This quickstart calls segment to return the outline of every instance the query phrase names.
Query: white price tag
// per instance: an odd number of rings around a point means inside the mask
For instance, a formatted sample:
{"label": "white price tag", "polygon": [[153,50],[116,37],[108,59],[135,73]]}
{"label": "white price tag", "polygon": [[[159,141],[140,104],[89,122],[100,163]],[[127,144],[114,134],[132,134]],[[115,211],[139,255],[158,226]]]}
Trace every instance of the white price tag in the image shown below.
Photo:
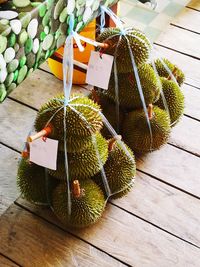
{"label": "white price tag", "polygon": [[114,57],[110,55],[104,54],[103,53],[100,57],[100,53],[95,51],[91,51],[91,54],[88,66],[87,74],[86,78],[86,82],[91,85],[99,87],[104,89],[108,89],[109,82],[112,68]]}
{"label": "white price tag", "polygon": [[58,144],[58,140],[55,140],[47,138],[46,139],[45,141],[41,138],[30,143],[30,161],[36,164],[50,169],[55,170],[57,169],[57,162]]}

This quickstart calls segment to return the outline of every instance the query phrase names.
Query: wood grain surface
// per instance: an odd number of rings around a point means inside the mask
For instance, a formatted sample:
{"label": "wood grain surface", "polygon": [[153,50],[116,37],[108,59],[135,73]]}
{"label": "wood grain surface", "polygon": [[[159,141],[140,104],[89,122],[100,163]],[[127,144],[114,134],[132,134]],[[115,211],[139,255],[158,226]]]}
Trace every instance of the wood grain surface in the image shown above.
{"label": "wood grain surface", "polygon": [[[116,207],[108,205],[101,220],[93,226],[82,230],[67,230],[84,240],[86,240],[90,243],[128,264],[132,266],[142,266],[147,267],[161,266],[165,267],[174,266],[181,266],[184,264],[187,266],[198,266],[199,262],[200,251],[197,247],[192,246],[185,242],[172,236],[149,224]],[[64,228],[49,210],[41,209],[34,206],[29,203],[19,199],[21,205],[24,206],[33,212],[43,217],[47,220],[63,228]]]}
{"label": "wood grain surface", "polygon": [[3,267],[17,267],[20,266],[14,263],[8,259],[1,255],[0,256],[0,266]]}
{"label": "wood grain surface", "polygon": [[[49,210],[34,206],[20,198],[13,205],[12,203],[19,195],[16,185],[17,164],[27,136],[33,124],[37,109],[51,97],[63,91],[63,83],[50,74],[46,63],[30,77],[21,84],[0,107],[0,240],[0,267],[17,266],[12,260],[21,266],[35,267],[58,266],[132,266],[143,267],[200,266],[200,212],[199,208],[200,194],[200,143],[199,139],[200,133],[200,45],[200,30],[199,26],[200,18],[200,1],[194,0],[177,16],[170,27],[164,30],[162,35],[157,40],[155,46],[161,56],[168,58],[182,68],[186,75],[186,82],[182,87],[185,97],[185,113],[180,122],[173,130],[168,144],[159,150],[137,160],[137,175],[134,189],[124,198],[116,200],[111,200],[99,223],[84,230],[72,230],[64,228]],[[74,86],[74,91],[83,92],[83,87]]]}
{"label": "wood grain surface", "polygon": [[0,252],[5,255],[9,255],[10,258],[14,259],[22,266],[30,267],[69,266],[80,266],[84,267],[97,266],[121,266],[125,266],[116,260],[86,243],[68,234],[61,229],[60,229],[40,218],[15,205],[11,205],[9,209],[0,218],[1,237],[0,248]]}

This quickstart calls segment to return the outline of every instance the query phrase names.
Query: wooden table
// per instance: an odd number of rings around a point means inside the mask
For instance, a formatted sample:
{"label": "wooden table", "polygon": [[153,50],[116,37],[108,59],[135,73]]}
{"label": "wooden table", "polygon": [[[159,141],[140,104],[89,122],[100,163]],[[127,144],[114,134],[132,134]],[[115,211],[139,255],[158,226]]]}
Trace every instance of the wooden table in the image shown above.
{"label": "wooden table", "polygon": [[[38,108],[50,97],[62,91],[62,83],[55,79],[49,72],[45,64],[20,86],[12,94],[0,107],[0,215],[0,266],[34,266],[38,267],[55,266],[84,266],[126,266],[149,267],[179,267],[200,266],[200,125],[200,0],[194,0],[188,5],[159,38],[156,42],[156,47],[163,55],[176,62],[185,72],[187,77],[183,89],[186,99],[185,114],[178,126],[174,128],[169,143],[160,150],[147,156],[137,164],[137,177],[135,187],[127,197],[109,203],[103,217],[99,223],[85,230],[73,231],[64,228],[48,210],[36,208],[20,198],[16,199],[19,194],[15,184],[17,164],[27,134],[33,122]],[[79,86],[78,90],[83,90]]]}

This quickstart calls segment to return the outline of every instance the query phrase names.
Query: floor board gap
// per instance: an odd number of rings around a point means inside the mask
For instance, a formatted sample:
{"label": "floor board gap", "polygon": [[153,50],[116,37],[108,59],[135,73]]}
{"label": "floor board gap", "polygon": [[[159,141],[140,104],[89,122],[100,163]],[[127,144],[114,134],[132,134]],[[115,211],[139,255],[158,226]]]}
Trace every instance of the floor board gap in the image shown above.
{"label": "floor board gap", "polygon": [[181,150],[192,155],[197,157],[200,158],[200,155],[197,153],[195,153],[184,148],[178,146],[170,142],[167,143],[167,144]]}
{"label": "floor board gap", "polygon": [[[23,267],[21,265],[9,257],[0,252],[0,255],[6,259],[12,262],[16,265],[20,267]],[[3,267],[3,266],[2,265],[2,267]]]}
{"label": "floor board gap", "polygon": [[[200,90],[200,87],[193,85],[187,82],[184,82],[184,84],[192,87],[196,89]],[[200,82],[200,81],[198,81],[196,82]]]}
{"label": "floor board gap", "polygon": [[189,6],[186,6],[186,8],[194,10],[198,12],[200,12],[200,10],[197,9]]}
{"label": "floor board gap", "polygon": [[161,178],[159,178],[151,174],[140,169],[138,169],[136,170],[150,177],[151,178],[163,183],[166,184],[166,185],[171,187],[184,193],[199,200],[200,200],[200,197],[185,190],[174,185],[170,183],[169,183]]}
{"label": "floor board gap", "polygon": [[19,207],[34,215],[44,221],[51,225],[52,225],[64,232],[65,232],[74,237],[84,242],[107,255],[112,258],[116,260],[129,267],[133,267],[127,263],[124,262],[112,255],[107,252],[96,246],[84,239],[83,239],[80,237],[69,231],[63,227],[60,226],[53,222],[52,222],[38,214],[34,212],[30,209],[20,204],[16,201],[15,200],[14,204]]}
{"label": "floor board gap", "polygon": [[33,107],[34,106],[32,106],[21,101],[17,99],[10,96],[8,96],[8,100],[9,99],[23,105],[24,106],[25,106],[35,111],[38,111],[38,109]]}
{"label": "floor board gap", "polygon": [[12,147],[7,144],[3,143],[5,142],[0,141],[0,144],[18,153],[21,154],[21,151],[18,150]]}
{"label": "floor board gap", "polygon": [[173,48],[169,47],[165,45],[160,44],[156,42],[155,43],[156,45],[167,49],[178,53],[183,55],[187,56],[196,60],[200,60],[200,57],[198,57],[188,54],[184,52],[182,52]]}
{"label": "floor board gap", "polygon": [[182,29],[186,31],[188,31],[195,34],[199,35],[200,33],[200,32],[197,32],[193,30],[183,27],[179,25],[173,24],[175,23],[170,23],[170,25],[177,28]]}
{"label": "floor board gap", "polygon": [[187,243],[199,249],[200,249],[200,246],[195,245],[195,244],[180,237],[175,234],[174,234],[163,228],[143,218],[138,215],[131,212],[121,207],[116,204],[113,203],[109,201],[109,203],[118,208],[124,211],[125,212],[126,212],[135,217],[145,222],[162,231],[163,231],[168,234],[171,235],[176,238],[182,240],[182,241]]}

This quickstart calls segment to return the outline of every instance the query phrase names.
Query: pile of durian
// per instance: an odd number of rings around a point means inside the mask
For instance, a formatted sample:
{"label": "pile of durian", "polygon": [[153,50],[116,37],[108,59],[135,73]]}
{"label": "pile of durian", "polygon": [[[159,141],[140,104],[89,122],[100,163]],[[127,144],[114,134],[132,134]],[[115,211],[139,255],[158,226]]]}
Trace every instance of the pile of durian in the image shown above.
{"label": "pile of durian", "polygon": [[[46,169],[35,164],[29,161],[29,158],[22,158],[18,168],[17,183],[24,198],[31,202],[41,205],[49,205],[55,214],[62,223],[71,227],[86,227],[98,221],[104,210],[109,197],[116,198],[121,197],[129,192],[132,187],[136,171],[135,159],[133,153],[117,135],[107,140],[100,134],[103,124],[100,106],[84,95],[76,94],[71,96],[65,114],[63,104],[64,100],[64,96],[60,95],[53,98],[40,108],[35,121],[35,128],[38,133],[46,127],[47,123],[52,129],[48,137],[54,139],[59,140],[59,147],[56,170]],[[66,159],[65,154],[67,150],[68,173],[66,169],[65,164]],[[66,142],[64,142],[64,127],[66,124]],[[67,175],[69,178],[70,189],[67,185]],[[69,210],[69,201],[71,207]]]}
{"label": "pile of durian", "polygon": [[[117,28],[107,28],[99,36],[97,40],[109,44],[108,48],[104,49],[103,53],[113,55],[116,63],[116,73],[113,67],[108,90],[103,90],[100,88],[95,88],[96,92],[89,96],[102,106],[103,113],[115,130],[122,135],[123,139],[132,150],[139,155],[156,150],[166,143],[169,137],[172,128],[180,119],[184,110],[184,96],[180,88],[184,81],[185,77],[183,72],[175,65],[166,59],[157,59],[153,62],[149,59],[152,58],[152,48],[150,43],[146,36],[140,31],[133,28],[125,29],[124,34]],[[109,132],[104,128],[102,132],[104,136],[109,137]],[[138,81],[138,76],[143,94],[140,93]],[[146,113],[144,108],[146,106]]]}
{"label": "pile of durian", "polygon": [[[109,198],[118,198],[127,194],[133,185],[136,169],[134,154],[143,154],[158,149],[167,142],[172,127],[179,121],[184,109],[184,97],[180,87],[184,80],[184,73],[167,59],[150,61],[151,53],[151,44],[143,33],[135,29],[127,29],[122,33],[118,28],[109,28],[100,34],[97,41],[105,42],[109,45],[103,52],[114,56],[115,62],[111,76],[108,90],[96,88],[89,97],[79,94],[72,95],[66,107],[64,95],[55,96],[39,109],[35,122],[35,128],[38,133],[48,125],[51,129],[49,138],[59,140],[59,147],[56,170],[46,169],[30,162],[28,158],[22,158],[18,168],[17,182],[24,198],[36,204],[48,205],[63,224],[72,227],[86,227],[98,221],[102,214]],[[109,121],[113,128],[111,130],[105,118]],[[120,140],[120,134],[124,141]]]}

